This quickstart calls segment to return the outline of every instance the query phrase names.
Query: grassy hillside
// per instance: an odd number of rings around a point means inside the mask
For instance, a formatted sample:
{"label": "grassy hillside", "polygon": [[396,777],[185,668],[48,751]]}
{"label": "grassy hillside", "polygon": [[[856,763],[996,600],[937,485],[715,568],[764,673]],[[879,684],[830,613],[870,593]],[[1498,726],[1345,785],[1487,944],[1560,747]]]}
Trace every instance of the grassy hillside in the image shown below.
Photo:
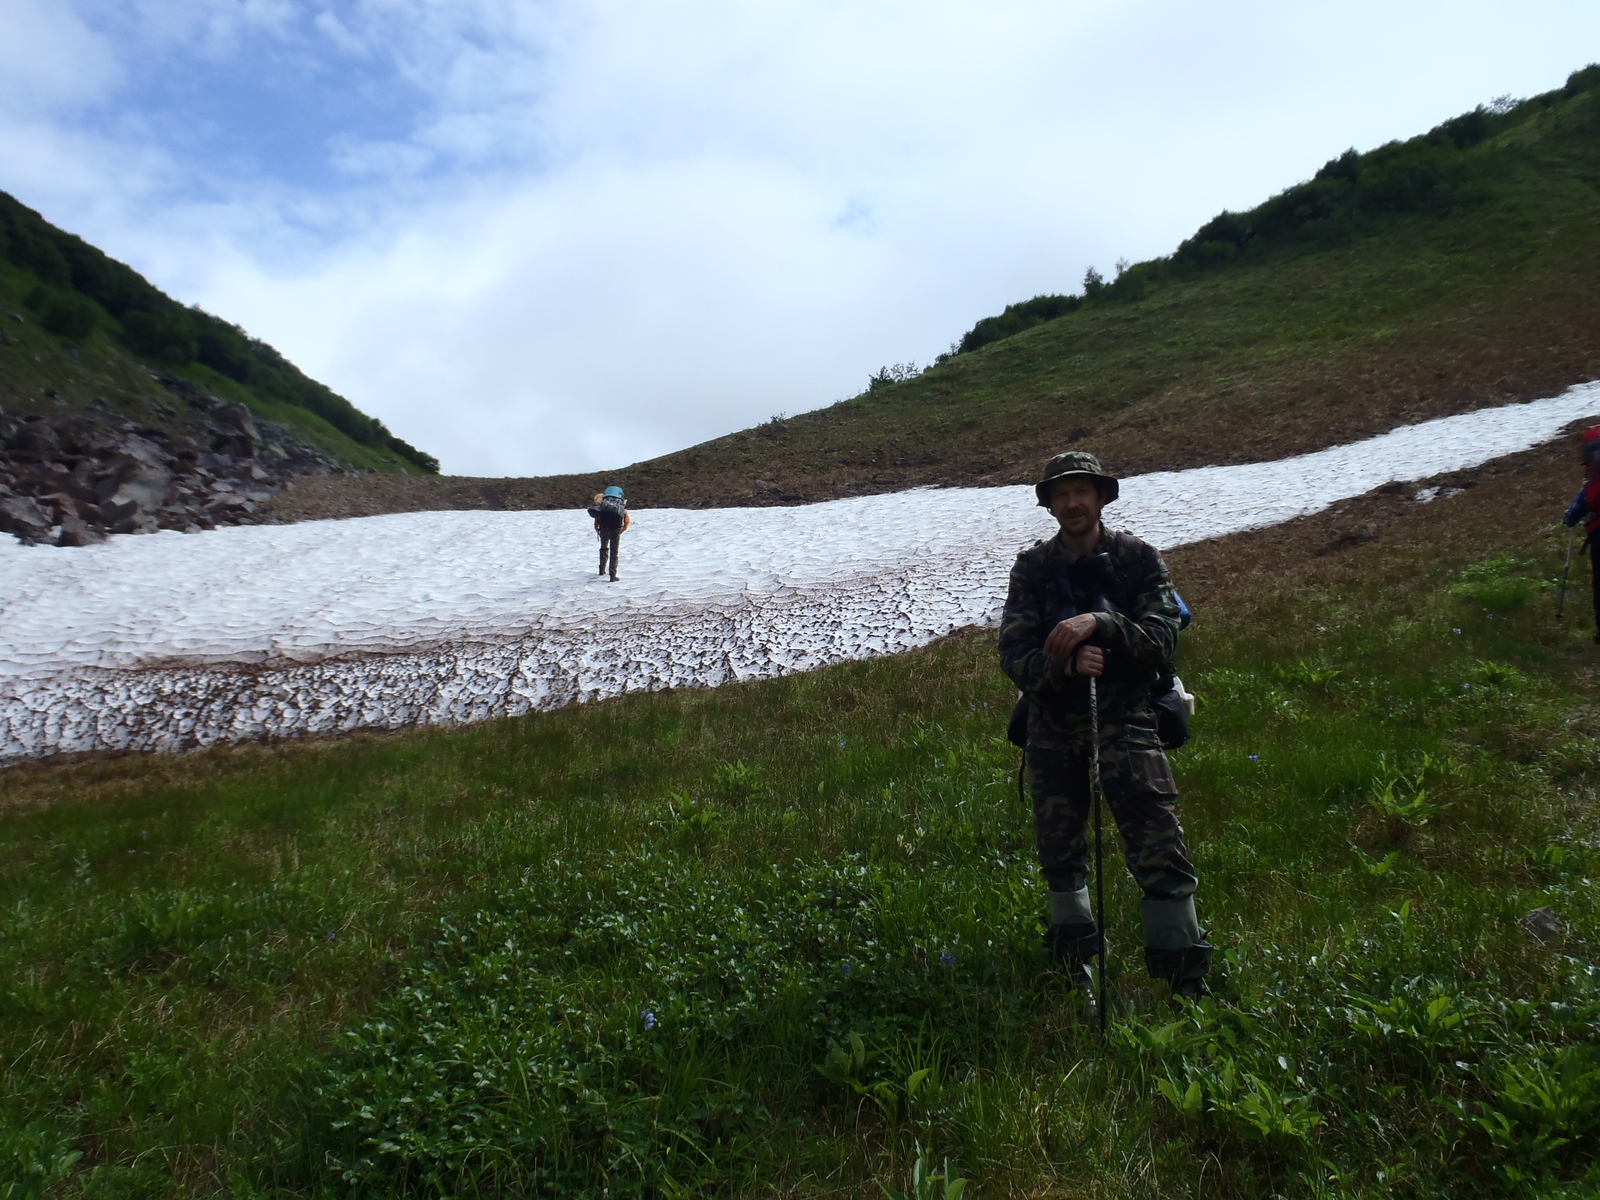
{"label": "grassy hillside", "polygon": [[1397,424],[1552,393],[1600,373],[1600,67],[1575,73],[1565,87],[1499,113],[1471,112],[1415,139],[1332,161],[1318,175],[1244,214],[1222,214],[1167,258],[1134,266],[1082,295],[1027,302],[967,333],[970,349],[905,382],[885,384],[829,408],[766,424],[618,471],[532,480],[323,481],[280,502],[283,516],[351,515],[411,508],[574,507],[603,484],[621,481],[639,506],[793,503],[921,485],[998,484],[1028,480],[1048,454],[1070,444],[1097,452],[1122,473],[1268,459],[1385,431]]}
{"label": "grassy hillside", "polygon": [[290,424],[310,442],[355,467],[418,473],[437,471],[437,461],[407,444],[323,385],[307,377],[272,348],[215,316],[178,304],[125,265],[51,224],[10,196],[0,192],[0,404],[13,412],[50,414],[86,410],[95,403],[137,423],[178,432],[167,395],[154,376],[157,371],[171,371],[229,400],[246,404],[256,416]]}
{"label": "grassy hillside", "polygon": [[1317,178],[1247,213],[1212,221],[1170,259],[1135,265],[1064,315],[958,356],[909,381],[881,387],[822,411],[758,428],[641,465],[638,491],[668,487],[675,477],[725,476],[750,481],[754,494],[1028,479],[1044,453],[1068,443],[1095,450],[1127,471],[1268,459],[1386,430],[1395,424],[1551,392],[1600,375],[1600,68],[1588,68],[1562,89],[1497,116],[1470,114],[1409,142],[1335,160]]}
{"label": "grassy hillside", "polygon": [[[91,756],[0,771],[0,1196],[816,1195],[957,1200],[945,1183],[909,1186],[917,1160],[970,1181],[967,1197],[1591,1196],[1600,1191],[1599,675],[1581,590],[1559,624],[1551,611],[1567,535],[1555,522],[1578,477],[1570,444],[1444,478],[1452,493],[1422,504],[1404,490],[1372,493],[1300,522],[1178,550],[1168,557],[1198,622],[1181,640],[1179,669],[1200,699],[1193,741],[1172,760],[1220,969],[1214,999],[1176,1010],[1141,971],[1135,887],[1113,859],[1107,889],[1116,1021],[1103,1042],[1038,946],[1045,901],[1003,724],[1014,693],[998,671],[993,633],[970,630],[915,653],[756,684],[644,695],[473,727],[229,748],[182,756]],[[1440,413],[1552,391],[1595,370],[1600,100],[1580,75],[1569,89],[1342,167],[1068,303],[1040,304],[973,332],[966,351],[912,381],[623,474],[638,502],[721,503],[937,482],[1012,482],[1064,440],[1102,450],[1121,470],[1277,455]],[[325,503],[578,503],[596,480],[466,481],[388,477],[381,490],[325,492]],[[109,325],[57,360],[62,373],[140,378]]]}
{"label": "grassy hillside", "polygon": [[[1174,756],[1186,826],[1203,879],[1199,905],[1223,960],[1218,1000],[1173,1013],[1139,969],[1136,892],[1119,865],[1108,876],[1118,1021],[1101,1043],[1037,947],[1044,900],[1003,726],[1012,694],[997,670],[993,635],[972,631],[916,653],[755,685],[650,695],[451,731],[23,766],[0,773],[0,1184],[63,1195],[883,1195],[879,1183],[903,1190],[920,1148],[986,1197],[1051,1195],[1241,1197],[1588,1195],[1600,1180],[1600,976],[1596,972],[1596,666],[1582,618],[1555,623],[1548,585],[1565,542],[1553,523],[1576,472],[1569,453],[1544,449],[1450,481],[1466,490],[1428,504],[1377,493],[1314,519],[1173,553],[1174,573],[1199,615],[1180,648],[1182,673],[1202,698],[1191,746]],[[1547,906],[1557,923],[1542,942],[1518,921]]]}

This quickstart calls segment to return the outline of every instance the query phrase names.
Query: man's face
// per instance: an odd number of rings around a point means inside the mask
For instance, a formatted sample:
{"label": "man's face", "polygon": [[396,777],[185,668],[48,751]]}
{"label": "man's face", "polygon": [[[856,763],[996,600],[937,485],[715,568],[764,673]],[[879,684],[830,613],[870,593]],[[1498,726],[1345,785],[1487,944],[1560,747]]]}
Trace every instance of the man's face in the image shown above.
{"label": "man's face", "polygon": [[1070,536],[1083,536],[1092,532],[1098,525],[1103,504],[1100,492],[1093,479],[1085,476],[1069,476],[1052,483],[1050,510],[1064,532]]}

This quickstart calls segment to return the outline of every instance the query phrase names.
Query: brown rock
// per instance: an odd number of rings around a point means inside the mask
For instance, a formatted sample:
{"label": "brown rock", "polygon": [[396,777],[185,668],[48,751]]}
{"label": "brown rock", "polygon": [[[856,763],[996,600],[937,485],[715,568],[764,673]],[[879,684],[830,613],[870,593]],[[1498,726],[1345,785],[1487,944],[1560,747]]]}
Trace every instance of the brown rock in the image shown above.
{"label": "brown rock", "polygon": [[132,512],[142,514],[152,513],[166,504],[172,488],[172,477],[165,467],[157,465],[141,465],[125,475],[122,482],[103,505],[109,511],[113,509],[126,509],[128,505],[133,505]]}
{"label": "brown rock", "polygon": [[84,517],[75,499],[70,495],[62,493],[53,493],[36,497],[37,504],[48,514],[54,516],[53,524],[61,524],[67,517],[78,518]]}
{"label": "brown rock", "polygon": [[160,523],[154,515],[144,512],[140,512],[116,522],[111,526],[109,532],[120,535],[153,533],[160,529]]}
{"label": "brown rock", "polygon": [[61,532],[55,544],[62,547],[78,547],[98,544],[107,541],[106,533],[75,516],[68,516],[61,522]]}
{"label": "brown rock", "polygon": [[130,476],[138,467],[137,461],[126,455],[118,455],[102,463],[96,484],[96,502],[103,505],[109,502],[124,480]]}
{"label": "brown rock", "polygon": [[229,405],[217,412],[217,420],[222,429],[213,442],[213,449],[219,453],[229,454],[238,458],[254,458],[263,443],[250,412],[244,405]]}
{"label": "brown rock", "polygon": [[84,417],[71,419],[60,431],[59,438],[62,445],[74,454],[91,457],[102,457],[116,452],[118,446],[116,437],[97,421]]}
{"label": "brown rock", "polygon": [[144,465],[165,467],[168,455],[164,448],[155,442],[137,434],[128,434],[120,443],[121,452]]}
{"label": "brown rock", "polygon": [[13,441],[14,457],[20,461],[43,462],[53,461],[61,451],[59,439],[55,430],[44,418],[36,418],[25,422]]}
{"label": "brown rock", "polygon": [[43,462],[32,465],[23,476],[36,494],[68,490],[72,476],[63,464],[56,462]]}
{"label": "brown rock", "polygon": [[45,538],[50,531],[52,523],[34,500],[25,496],[10,496],[0,500],[0,530],[35,540]]}

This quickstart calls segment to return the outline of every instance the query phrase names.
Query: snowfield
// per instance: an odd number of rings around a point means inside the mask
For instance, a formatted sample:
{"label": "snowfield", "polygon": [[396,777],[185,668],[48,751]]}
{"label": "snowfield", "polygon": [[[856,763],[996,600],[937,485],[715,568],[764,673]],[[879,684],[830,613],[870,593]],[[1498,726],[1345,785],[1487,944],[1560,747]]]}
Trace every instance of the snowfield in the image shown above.
{"label": "snowfield", "polygon": [[[964,625],[996,623],[1015,553],[1055,530],[1027,487],[912,491],[791,508],[638,511],[622,543],[620,583],[596,577],[597,545],[587,516],[580,512],[434,512],[114,539],[94,548],[54,549],[0,540],[0,761],[91,749],[175,750],[240,739],[477,720],[644,690],[760,678],[914,648]],[[1600,412],[1600,382],[1555,397],[1406,426],[1372,439],[1278,462],[1157,473],[1126,479],[1106,521],[1165,548],[1287,521],[1382,485],[1469,467],[1554,439],[1568,423]]]}

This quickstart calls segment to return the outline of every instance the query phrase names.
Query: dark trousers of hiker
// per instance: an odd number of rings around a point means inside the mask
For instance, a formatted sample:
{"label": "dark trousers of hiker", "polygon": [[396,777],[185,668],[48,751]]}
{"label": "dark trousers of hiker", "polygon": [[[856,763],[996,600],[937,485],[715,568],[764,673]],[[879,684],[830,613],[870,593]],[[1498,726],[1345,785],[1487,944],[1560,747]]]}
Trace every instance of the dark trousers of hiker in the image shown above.
{"label": "dark trousers of hiker", "polygon": [[1588,534],[1585,544],[1591,558],[1593,581],[1593,596],[1596,626],[1596,637],[1600,640],[1600,544],[1600,527]]}
{"label": "dark trousers of hiker", "polygon": [[[1109,811],[1122,835],[1127,866],[1146,896],[1160,901],[1182,900],[1194,894],[1198,880],[1187,853],[1176,809],[1176,786],[1152,722],[1108,723],[1102,728],[1100,763],[1102,786]],[[1089,863],[1087,832],[1090,814],[1090,749],[1086,730],[1081,737],[1053,737],[1044,746],[1031,739],[1026,757],[1028,786],[1033,800],[1036,843],[1043,876],[1052,892],[1071,892],[1086,886]]]}
{"label": "dark trousers of hiker", "polygon": [[620,542],[620,530],[613,532],[600,532],[599,573],[606,574],[609,560],[609,575],[612,580],[618,579],[618,558]]}

